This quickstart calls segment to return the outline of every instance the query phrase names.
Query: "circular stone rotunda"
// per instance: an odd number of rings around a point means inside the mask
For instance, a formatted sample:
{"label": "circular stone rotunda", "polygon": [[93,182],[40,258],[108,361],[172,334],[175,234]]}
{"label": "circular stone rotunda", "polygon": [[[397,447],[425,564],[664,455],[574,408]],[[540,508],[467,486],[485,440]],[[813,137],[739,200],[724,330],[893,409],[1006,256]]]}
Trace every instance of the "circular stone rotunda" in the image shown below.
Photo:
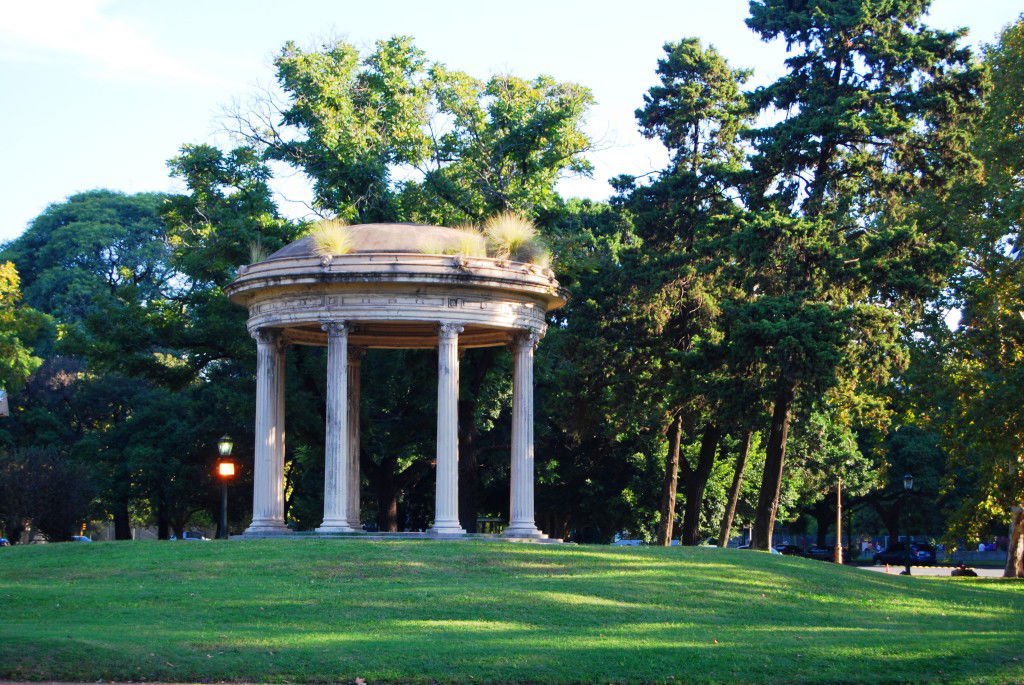
{"label": "circular stone rotunda", "polygon": [[534,350],[545,329],[545,313],[565,304],[566,296],[550,269],[508,259],[458,255],[469,234],[465,230],[414,224],[365,224],[346,227],[346,253],[320,257],[312,234],[287,245],[264,260],[242,268],[225,291],[232,301],[249,309],[247,328],[257,344],[257,370],[253,520],[243,535],[250,538],[292,534],[284,522],[285,386],[285,354],[289,345],[327,346],[324,516],[316,534],[364,534],[360,520],[359,423],[360,367],[366,348],[399,349],[438,349],[435,510],[433,526],[419,536],[467,538],[458,517],[458,430],[459,352],[465,348],[509,345],[514,357],[511,447],[510,522],[501,537],[514,540],[546,541],[534,520],[533,383]]}

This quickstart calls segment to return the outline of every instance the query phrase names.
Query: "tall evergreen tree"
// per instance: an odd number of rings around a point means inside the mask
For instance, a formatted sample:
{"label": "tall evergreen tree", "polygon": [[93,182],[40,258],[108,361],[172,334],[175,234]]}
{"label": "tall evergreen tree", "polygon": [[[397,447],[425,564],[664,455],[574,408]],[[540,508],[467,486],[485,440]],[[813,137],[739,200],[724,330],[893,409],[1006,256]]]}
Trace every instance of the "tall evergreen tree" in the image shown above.
{"label": "tall evergreen tree", "polygon": [[[683,541],[696,544],[701,500],[723,432],[714,355],[718,336],[718,300],[728,285],[720,277],[725,260],[721,254],[722,232],[728,231],[737,208],[728,190],[742,163],[739,134],[750,112],[739,88],[750,72],[732,69],[715,49],[702,47],[696,38],[664,45],[665,57],[658,62],[659,83],[645,95],[645,106],[635,112],[644,136],[661,140],[671,155],[669,166],[644,185],[627,176],[616,180],[621,207],[631,214],[640,243],[624,256],[625,275],[622,293],[631,316],[623,323],[629,327],[622,362],[635,371],[647,368],[647,383],[662,389],[648,400],[660,410],[662,433],[671,434],[662,489],[658,544],[668,545],[672,537],[678,472],[682,471],[686,500]],[[688,433],[698,434],[701,445],[693,467],[679,448],[685,426],[692,426]]]}
{"label": "tall evergreen tree", "polygon": [[930,3],[924,0],[754,0],[747,24],[765,40],[784,38],[792,53],[784,76],[748,96],[766,124],[748,133],[753,150],[744,198],[750,213],[735,243],[747,291],[758,297],[746,307],[734,336],[745,357],[763,363],[773,408],[755,526],[754,547],[769,548],[783,472],[790,420],[795,401],[815,402],[846,373],[867,382],[884,381],[900,368],[899,323],[916,317],[924,300],[933,296],[950,272],[958,248],[956,229],[918,209],[928,201],[941,202],[954,179],[977,170],[967,133],[984,89],[984,72],[958,42],[964,33],[939,31],[921,24]]}

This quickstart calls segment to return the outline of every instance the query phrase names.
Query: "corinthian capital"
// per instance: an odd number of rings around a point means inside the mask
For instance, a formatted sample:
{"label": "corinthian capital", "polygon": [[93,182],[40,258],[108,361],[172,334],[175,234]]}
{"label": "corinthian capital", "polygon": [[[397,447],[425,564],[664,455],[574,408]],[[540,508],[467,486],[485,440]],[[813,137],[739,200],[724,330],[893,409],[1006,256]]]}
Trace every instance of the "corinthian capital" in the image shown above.
{"label": "corinthian capital", "polygon": [[281,333],[279,330],[271,328],[264,327],[250,330],[250,334],[258,344],[266,344],[275,345],[280,341]]}
{"label": "corinthian capital", "polygon": [[449,340],[456,339],[458,335],[464,331],[464,326],[457,323],[441,323],[439,326],[439,330],[438,335],[440,340]]}
{"label": "corinthian capital", "polygon": [[512,350],[526,348],[535,349],[539,342],[542,336],[542,332],[533,328],[518,331],[513,335],[511,344]]}

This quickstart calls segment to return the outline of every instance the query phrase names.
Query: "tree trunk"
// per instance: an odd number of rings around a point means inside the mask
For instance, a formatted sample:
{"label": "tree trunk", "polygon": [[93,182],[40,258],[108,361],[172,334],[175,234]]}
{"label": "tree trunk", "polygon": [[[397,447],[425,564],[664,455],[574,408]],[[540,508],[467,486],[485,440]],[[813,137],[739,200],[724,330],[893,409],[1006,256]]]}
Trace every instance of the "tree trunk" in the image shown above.
{"label": "tree trunk", "polygon": [[781,487],[789,425],[795,390],[792,384],[780,380],[780,387],[775,397],[771,427],[766,446],[766,458],[753,529],[752,548],[768,551],[771,547],[774,527]]}
{"label": "tree trunk", "polygon": [[1004,577],[1011,578],[1024,578],[1024,506],[1018,505],[1013,507],[1007,555],[1007,561],[1004,571]]}
{"label": "tree trunk", "polygon": [[842,480],[840,476],[837,481],[836,488],[836,512],[835,525],[836,531],[833,560],[835,564],[843,564],[842,531]]}
{"label": "tree trunk", "polygon": [[875,504],[873,507],[884,525],[890,539],[890,543],[898,540],[900,533],[900,524],[901,500],[896,500],[891,507],[887,509],[879,504]]}
{"label": "tree trunk", "polygon": [[115,510],[113,515],[114,523],[114,534],[115,540],[132,540],[131,522],[127,502],[120,502],[115,505]]}
{"label": "tree trunk", "polygon": [[157,518],[158,540],[168,540],[170,537],[170,522],[169,517],[166,511],[166,506],[163,494],[158,498],[157,509]]}
{"label": "tree trunk", "polygon": [[377,518],[378,530],[382,532],[398,532],[398,505],[399,489],[394,471],[397,466],[397,460],[389,458],[383,460],[377,473],[376,484],[377,506]]}
{"label": "tree trunk", "polygon": [[827,531],[832,517],[832,508],[828,496],[814,505],[810,512],[817,524],[817,531],[815,541],[815,545],[823,548],[826,544]]}
{"label": "tree trunk", "polygon": [[660,510],[661,518],[658,525],[657,534],[657,544],[663,546],[670,546],[672,541],[677,492],[682,424],[682,417],[678,416],[673,422],[670,429],[670,439],[669,449],[666,460],[666,469],[663,487]]}
{"label": "tree trunk", "polygon": [[712,422],[705,429],[703,434],[696,468],[692,472],[685,485],[686,497],[681,537],[681,545],[696,545],[700,543],[700,515],[704,492],[715,461],[715,457],[722,434],[720,428]]}
{"label": "tree trunk", "polygon": [[731,530],[748,454],[752,439],[752,431],[748,430],[743,434],[739,452],[736,459],[732,484],[730,488],[727,506],[721,525],[718,543],[719,547],[726,548],[731,534]]}

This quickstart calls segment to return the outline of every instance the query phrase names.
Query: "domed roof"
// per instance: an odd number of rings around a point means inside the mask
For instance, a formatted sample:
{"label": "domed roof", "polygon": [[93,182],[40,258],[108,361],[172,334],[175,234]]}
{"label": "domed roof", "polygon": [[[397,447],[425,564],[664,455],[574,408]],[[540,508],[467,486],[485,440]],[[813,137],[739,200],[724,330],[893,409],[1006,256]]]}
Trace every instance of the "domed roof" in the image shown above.
{"label": "domed roof", "polygon": [[[457,251],[460,245],[464,244],[468,231],[445,227],[422,224],[402,223],[375,223],[354,225],[346,227],[352,242],[351,253],[444,253],[450,248]],[[313,236],[306,236],[287,245],[269,256],[266,260],[317,256],[313,248]]]}

